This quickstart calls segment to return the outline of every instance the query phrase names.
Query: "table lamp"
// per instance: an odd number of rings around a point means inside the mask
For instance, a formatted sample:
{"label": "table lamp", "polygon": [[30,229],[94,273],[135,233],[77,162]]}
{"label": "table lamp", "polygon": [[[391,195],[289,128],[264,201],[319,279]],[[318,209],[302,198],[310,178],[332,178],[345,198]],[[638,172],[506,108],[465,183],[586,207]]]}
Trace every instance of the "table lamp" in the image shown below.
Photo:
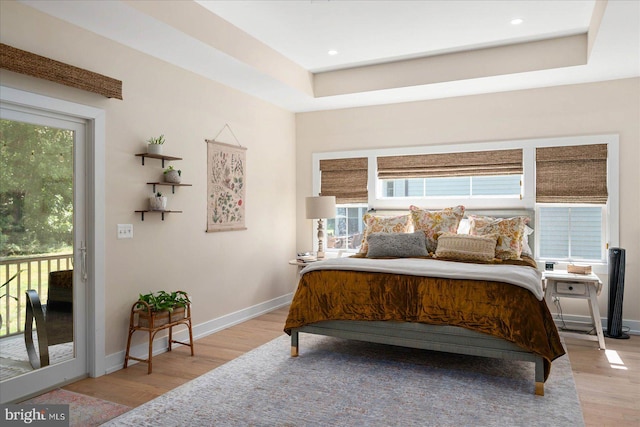
{"label": "table lamp", "polygon": [[336,213],[336,200],[335,196],[318,196],[314,197],[306,197],[306,219],[318,219],[318,250],[316,255],[318,259],[323,259],[325,255],[323,246],[324,234],[323,218],[334,218]]}

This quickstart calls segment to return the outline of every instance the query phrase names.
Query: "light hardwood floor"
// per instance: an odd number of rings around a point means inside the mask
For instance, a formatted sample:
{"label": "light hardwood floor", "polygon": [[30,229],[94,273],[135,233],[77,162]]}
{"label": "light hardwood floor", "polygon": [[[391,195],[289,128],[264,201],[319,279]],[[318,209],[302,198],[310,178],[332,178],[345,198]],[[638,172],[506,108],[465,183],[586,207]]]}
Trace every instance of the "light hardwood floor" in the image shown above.
{"label": "light hardwood floor", "polygon": [[[195,345],[195,357],[189,357],[189,347],[176,345],[174,350],[154,357],[153,374],[147,375],[147,366],[141,363],[99,378],[87,378],[62,388],[133,407],[138,406],[263,344],[281,335],[288,308],[282,308],[198,340]],[[605,339],[609,352],[599,351],[595,342],[571,338],[565,338],[586,425],[591,426],[614,426],[619,427],[640,425],[640,336],[634,336],[629,340]]]}

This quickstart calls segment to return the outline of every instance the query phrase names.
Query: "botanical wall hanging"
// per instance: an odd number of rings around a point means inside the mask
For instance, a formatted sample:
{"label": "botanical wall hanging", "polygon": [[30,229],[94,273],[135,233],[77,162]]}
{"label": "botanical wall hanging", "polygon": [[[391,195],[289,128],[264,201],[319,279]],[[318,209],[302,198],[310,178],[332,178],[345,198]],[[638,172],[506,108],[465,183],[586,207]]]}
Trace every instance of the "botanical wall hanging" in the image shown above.
{"label": "botanical wall hanging", "polygon": [[245,230],[246,158],[246,147],[218,142],[214,139],[207,141],[207,175],[208,180],[207,189],[207,232],[229,231],[236,230]]}

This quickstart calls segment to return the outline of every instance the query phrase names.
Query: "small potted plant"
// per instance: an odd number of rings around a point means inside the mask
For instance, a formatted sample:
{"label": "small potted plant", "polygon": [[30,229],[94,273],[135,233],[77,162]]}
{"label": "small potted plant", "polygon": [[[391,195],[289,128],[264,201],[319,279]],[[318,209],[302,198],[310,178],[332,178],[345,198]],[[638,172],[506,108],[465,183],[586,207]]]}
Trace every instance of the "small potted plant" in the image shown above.
{"label": "small potted plant", "polygon": [[148,144],[147,149],[147,153],[150,154],[154,154],[161,155],[162,151],[163,145],[165,141],[164,135],[160,135],[159,137],[153,137],[147,140]]}
{"label": "small potted plant", "polygon": [[169,166],[163,173],[164,177],[164,181],[168,183],[172,183],[179,184],[181,181],[181,170],[176,170],[173,166]]}
{"label": "small potted plant", "polygon": [[138,325],[142,327],[148,327],[152,328],[162,326],[166,324],[178,321],[185,318],[187,314],[187,307],[189,307],[191,302],[186,292],[182,291],[166,292],[168,291],[158,291],[139,295],[139,300],[135,305],[135,309],[138,313]]}
{"label": "small potted plant", "polygon": [[167,201],[167,197],[163,196],[161,192],[158,192],[150,197],[149,198],[149,210],[154,211],[165,211],[166,209]]}

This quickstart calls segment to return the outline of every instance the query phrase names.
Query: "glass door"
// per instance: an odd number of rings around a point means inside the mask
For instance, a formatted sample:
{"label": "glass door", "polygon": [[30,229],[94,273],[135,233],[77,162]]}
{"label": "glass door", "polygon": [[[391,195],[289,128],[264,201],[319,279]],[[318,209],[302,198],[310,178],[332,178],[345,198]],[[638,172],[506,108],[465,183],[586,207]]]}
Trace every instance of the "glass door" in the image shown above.
{"label": "glass door", "polygon": [[5,284],[0,291],[0,313],[2,320],[0,327],[0,403],[10,402],[86,375],[88,371],[86,336],[86,207],[86,123],[82,120],[47,112],[3,104],[0,113],[0,284]]}

